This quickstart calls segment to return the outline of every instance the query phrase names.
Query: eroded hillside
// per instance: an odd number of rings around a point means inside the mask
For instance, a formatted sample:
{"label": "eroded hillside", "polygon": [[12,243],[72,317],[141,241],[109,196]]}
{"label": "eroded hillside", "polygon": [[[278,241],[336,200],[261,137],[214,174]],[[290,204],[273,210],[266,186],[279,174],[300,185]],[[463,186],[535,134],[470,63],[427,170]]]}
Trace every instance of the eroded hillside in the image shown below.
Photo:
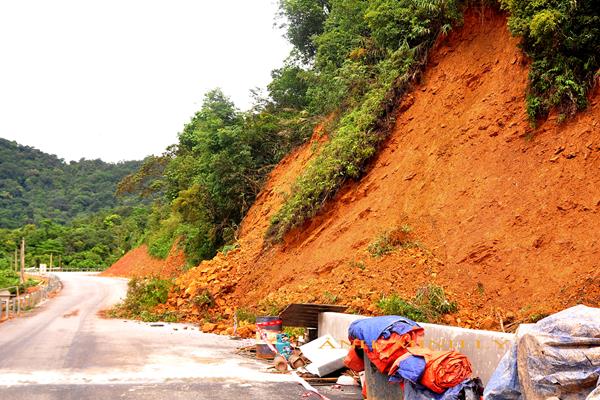
{"label": "eroded hillside", "polygon": [[130,251],[115,263],[108,269],[101,273],[102,276],[128,277],[128,278],[152,276],[166,278],[171,278],[181,274],[186,264],[185,256],[182,250],[175,245],[170,250],[168,257],[164,260],[154,257],[149,254],[148,247],[144,244]]}
{"label": "eroded hillside", "polygon": [[[272,215],[276,212],[295,177],[303,170],[325,137],[318,134],[308,143],[284,159],[270,175],[269,181],[244,220],[237,249],[204,262],[180,277],[166,307],[177,311],[190,320],[201,321],[209,315],[230,318],[237,307],[266,309],[297,301],[335,302],[349,305],[353,311],[376,313],[375,302],[384,294],[395,292],[409,299],[421,287],[432,282],[445,288],[449,297],[458,302],[459,312],[446,318],[449,323],[470,327],[499,328],[499,321],[521,321],[580,302],[597,306],[600,301],[600,214],[600,109],[598,93],[592,95],[589,109],[562,123],[555,115],[533,130],[523,110],[529,65],[506,28],[506,16],[488,10],[484,13],[469,11],[463,24],[433,49],[424,78],[400,104],[395,129],[361,181],[347,184],[340,193],[312,222],[287,234],[283,243],[272,246],[263,240]],[[408,228],[404,246],[390,254],[375,258],[367,249],[383,232]],[[206,315],[207,302],[198,302],[199,295],[209,293],[215,301]]]}

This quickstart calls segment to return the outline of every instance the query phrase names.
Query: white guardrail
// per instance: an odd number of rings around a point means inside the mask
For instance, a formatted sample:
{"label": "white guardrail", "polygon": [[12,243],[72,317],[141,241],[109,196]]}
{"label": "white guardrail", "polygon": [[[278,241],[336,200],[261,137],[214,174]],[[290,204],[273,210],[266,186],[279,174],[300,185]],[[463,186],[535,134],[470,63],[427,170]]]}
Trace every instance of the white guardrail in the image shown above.
{"label": "white guardrail", "polygon": [[18,296],[7,295],[1,293],[10,293],[5,289],[0,289],[0,321],[6,320],[13,316],[20,315],[21,311],[28,310],[34,307],[42,301],[47,299],[51,293],[61,288],[62,284],[59,278],[53,274],[49,274],[45,275],[37,275],[47,280],[46,284],[38,290],[32,293],[26,294],[22,294]]}

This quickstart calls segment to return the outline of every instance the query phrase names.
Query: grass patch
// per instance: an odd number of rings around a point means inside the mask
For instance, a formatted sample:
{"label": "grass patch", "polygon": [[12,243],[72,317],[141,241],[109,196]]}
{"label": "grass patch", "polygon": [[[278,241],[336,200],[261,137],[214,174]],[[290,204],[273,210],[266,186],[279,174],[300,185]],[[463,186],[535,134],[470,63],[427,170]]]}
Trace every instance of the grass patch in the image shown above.
{"label": "grass patch", "polygon": [[223,246],[220,250],[221,253],[225,256],[231,251],[239,249],[240,247],[238,243],[233,243],[235,244],[230,244]]}
{"label": "grass patch", "polygon": [[14,271],[15,270],[9,269],[2,269],[4,270],[0,270],[0,288],[7,288],[13,286],[18,286],[19,284],[19,274]]}
{"label": "grass patch", "polygon": [[299,338],[305,335],[306,331],[305,328],[299,327],[284,327],[283,329],[283,333],[289,334],[288,335],[292,341],[295,341]]}
{"label": "grass patch", "polygon": [[170,289],[174,285],[171,280],[156,278],[134,278],[129,281],[127,296],[123,302],[117,305],[106,314],[109,316],[115,318],[140,319],[147,322],[154,322],[158,321],[173,322],[177,322],[177,315],[171,312],[167,312],[159,314],[153,311],[157,305],[166,303]]}
{"label": "grass patch", "polygon": [[257,317],[255,313],[245,308],[238,308],[235,312],[238,321],[245,321],[253,324],[256,323],[256,319]]}
{"label": "grass patch", "polygon": [[323,298],[329,303],[332,304],[336,304],[339,300],[339,295],[332,294],[331,292],[327,291],[326,290],[323,294]]}
{"label": "grass patch", "polygon": [[17,293],[17,286],[19,289],[19,293],[24,293],[27,288],[37,286],[41,281],[29,278],[22,284],[20,282],[20,274],[11,269],[0,269],[0,288],[10,288],[9,291],[12,295]]}
{"label": "grass patch", "polygon": [[349,266],[353,268],[357,268],[363,271],[365,270],[366,266],[365,262],[361,260],[362,261],[360,261],[353,260],[349,262]]}
{"label": "grass patch", "polygon": [[418,244],[410,239],[410,234],[412,230],[408,225],[403,225],[402,227],[387,231],[384,232],[377,237],[367,248],[372,257],[377,258],[390,254],[399,248],[405,248],[414,247]]}
{"label": "grass patch", "polygon": [[258,311],[261,315],[266,316],[277,316],[285,309],[286,305],[281,303],[277,300],[270,298],[268,298],[261,301],[258,305]]}
{"label": "grass patch", "polygon": [[535,313],[529,316],[529,322],[531,323],[535,323],[549,316],[551,314],[547,313]]}
{"label": "grass patch", "polygon": [[414,298],[410,300],[406,300],[396,294],[388,296],[383,296],[376,304],[383,314],[388,315],[399,315],[416,321],[425,322],[436,322],[445,314],[456,312],[458,308],[456,303],[448,300],[442,287],[436,285],[430,284],[419,289]]}
{"label": "grass patch", "polygon": [[209,308],[213,306],[214,304],[214,298],[210,292],[207,289],[203,290],[194,296],[191,300],[192,303],[198,307],[205,307]]}

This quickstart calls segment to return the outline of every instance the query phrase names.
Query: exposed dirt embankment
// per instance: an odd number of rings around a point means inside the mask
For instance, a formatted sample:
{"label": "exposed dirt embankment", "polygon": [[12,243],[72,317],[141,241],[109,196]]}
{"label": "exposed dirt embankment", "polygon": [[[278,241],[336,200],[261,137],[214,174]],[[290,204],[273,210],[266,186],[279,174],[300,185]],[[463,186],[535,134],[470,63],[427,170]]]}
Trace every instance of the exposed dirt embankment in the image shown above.
{"label": "exposed dirt embankment", "polygon": [[153,276],[167,278],[171,278],[180,274],[186,264],[185,255],[177,246],[173,246],[167,258],[163,260],[153,257],[149,254],[147,245],[143,245],[128,252],[120,259],[108,269],[101,273],[102,276],[136,277]]}
{"label": "exposed dirt embankment", "polygon": [[[211,312],[229,318],[235,307],[296,301],[326,301],[350,305],[355,311],[376,312],[373,304],[381,295],[394,292],[411,298],[419,287],[432,282],[445,287],[450,297],[458,302],[460,311],[446,322],[472,327],[498,328],[500,317],[506,322],[527,320],[532,315],[552,312],[578,302],[599,306],[600,296],[600,95],[592,96],[590,109],[561,124],[554,115],[535,130],[530,128],[524,110],[528,65],[506,27],[506,17],[487,10],[485,15],[469,11],[463,27],[456,30],[434,50],[422,82],[403,101],[394,131],[362,181],[348,184],[316,219],[287,235],[284,244],[268,247],[263,238],[273,212],[277,211],[289,186],[311,158],[315,146],[309,143],[286,158],[273,172],[267,185],[243,223],[239,249],[206,262],[177,279],[182,291],[170,297],[168,307],[186,312],[193,321],[204,318],[203,306],[192,299],[207,288],[216,300]],[[366,250],[383,232],[404,226],[412,228],[409,246],[377,259]]]}

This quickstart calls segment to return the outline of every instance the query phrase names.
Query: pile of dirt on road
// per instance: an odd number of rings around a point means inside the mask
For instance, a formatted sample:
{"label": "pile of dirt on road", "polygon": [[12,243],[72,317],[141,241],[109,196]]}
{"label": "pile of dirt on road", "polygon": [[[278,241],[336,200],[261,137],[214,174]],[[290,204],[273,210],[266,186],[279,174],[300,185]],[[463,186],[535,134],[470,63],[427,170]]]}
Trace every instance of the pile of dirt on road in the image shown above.
{"label": "pile of dirt on road", "polygon": [[155,276],[166,278],[172,278],[181,274],[186,264],[185,254],[177,245],[173,245],[167,258],[164,260],[150,256],[147,245],[143,245],[128,252],[108,269],[101,273],[102,276],[134,277]]}
{"label": "pile of dirt on road", "polygon": [[[306,166],[318,146],[309,143],[289,155],[274,169],[266,186],[244,220],[240,232],[239,249],[218,256],[181,275],[165,307],[197,322],[222,321],[205,329],[219,331],[228,325],[236,308],[247,308],[267,313],[291,302],[322,302],[348,305],[353,312],[378,313],[375,304],[383,294],[397,293],[406,298],[413,297],[419,288],[431,283],[444,287],[448,296],[458,303],[458,312],[446,318],[446,322],[460,326],[493,329],[525,322],[577,303],[600,306],[600,124],[600,97],[597,92],[590,97],[590,109],[563,123],[554,115],[533,130],[524,112],[528,63],[507,30],[505,16],[489,9],[483,14],[473,11],[467,13],[464,25],[435,47],[423,80],[402,102],[394,131],[361,181],[348,183],[316,218],[286,235],[284,243],[270,247],[263,239],[272,215],[278,210],[292,182]],[[376,257],[373,251],[388,231],[411,230],[404,244],[389,254]]]}

